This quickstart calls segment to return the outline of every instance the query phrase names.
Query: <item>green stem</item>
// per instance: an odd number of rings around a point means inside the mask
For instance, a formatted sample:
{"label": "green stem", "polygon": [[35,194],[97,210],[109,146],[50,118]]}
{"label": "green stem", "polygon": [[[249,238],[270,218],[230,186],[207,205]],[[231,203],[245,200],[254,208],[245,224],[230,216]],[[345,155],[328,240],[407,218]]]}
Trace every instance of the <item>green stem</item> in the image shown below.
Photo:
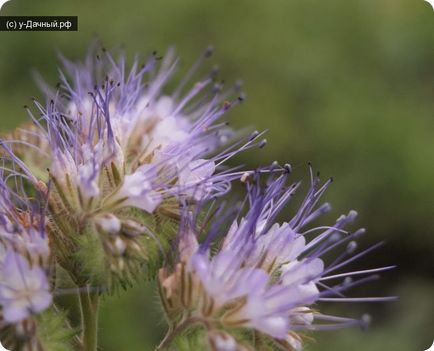
{"label": "green stem", "polygon": [[85,351],[97,351],[98,324],[98,317],[99,297],[98,292],[91,292],[88,286],[84,290],[79,293],[81,312],[82,341],[83,349]]}

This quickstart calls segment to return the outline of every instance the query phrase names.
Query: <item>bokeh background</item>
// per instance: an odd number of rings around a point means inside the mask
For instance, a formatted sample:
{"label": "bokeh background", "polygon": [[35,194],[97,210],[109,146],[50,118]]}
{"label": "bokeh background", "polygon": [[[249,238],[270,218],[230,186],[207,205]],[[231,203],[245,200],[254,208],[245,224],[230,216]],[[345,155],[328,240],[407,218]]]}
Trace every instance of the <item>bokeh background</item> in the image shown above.
{"label": "bokeh background", "polygon": [[[39,93],[32,79],[32,70],[37,70],[51,82],[56,82],[56,49],[74,59],[81,58],[96,34],[107,47],[123,45],[129,53],[147,54],[155,49],[161,52],[175,44],[182,59],[182,71],[211,43],[217,51],[212,61],[222,66],[222,76],[228,81],[244,79],[247,102],[230,114],[230,121],[234,127],[250,126],[260,130],[267,129],[269,144],[263,151],[242,155],[241,160],[249,166],[268,163],[275,160],[292,162],[299,176],[307,179],[307,162],[311,161],[324,176],[334,176],[336,181],[326,196],[334,205],[334,217],[353,207],[361,214],[357,224],[368,228],[367,242],[386,240],[386,246],[364,259],[359,266],[368,267],[395,263],[399,267],[379,282],[352,294],[400,295],[399,301],[387,304],[339,305],[330,309],[338,309],[344,314],[357,316],[369,311],[374,320],[369,331],[348,330],[315,334],[315,340],[305,348],[312,351],[369,350],[419,351],[427,349],[434,337],[434,11],[424,0],[239,0],[235,1],[169,0],[150,1],[140,0],[43,0],[13,0],[4,6],[1,15],[79,15],[79,32],[0,32],[0,122],[2,131],[11,129],[26,118],[22,106]],[[104,303],[101,319],[101,350],[151,350],[164,331],[153,285],[144,283],[120,297],[109,298]]]}

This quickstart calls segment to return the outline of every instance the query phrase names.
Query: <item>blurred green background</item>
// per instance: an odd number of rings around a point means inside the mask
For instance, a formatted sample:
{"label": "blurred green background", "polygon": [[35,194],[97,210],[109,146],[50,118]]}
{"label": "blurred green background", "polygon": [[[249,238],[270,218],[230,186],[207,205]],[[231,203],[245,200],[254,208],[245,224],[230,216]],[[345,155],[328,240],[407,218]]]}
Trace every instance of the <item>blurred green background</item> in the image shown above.
{"label": "blurred green background", "polygon": [[[61,0],[13,0],[4,6],[1,15],[79,15],[79,32],[0,32],[0,121],[2,130],[11,129],[26,118],[22,106],[38,93],[30,73],[35,68],[52,82],[56,82],[56,49],[75,59],[81,58],[96,33],[107,47],[124,44],[128,52],[146,54],[156,49],[160,52],[175,44],[182,59],[184,69],[211,43],[217,48],[212,60],[221,66],[223,75],[228,81],[243,78],[248,100],[231,114],[232,125],[268,129],[269,144],[263,151],[242,155],[242,161],[251,166],[276,160],[288,161],[297,166],[299,176],[306,177],[306,164],[309,160],[326,177],[332,175],[336,180],[326,198],[334,204],[334,217],[352,207],[360,212],[359,225],[369,228],[366,243],[386,239],[387,245],[359,263],[364,267],[395,263],[400,266],[381,281],[353,294],[369,293],[375,295],[399,294],[401,300],[386,305],[336,306],[344,314],[356,316],[368,311],[373,317],[373,325],[369,331],[349,330],[315,334],[315,340],[305,348],[314,351],[367,350],[422,351],[432,344],[434,333],[434,11],[424,0],[255,0],[219,1],[191,0],[122,0]],[[163,332],[164,324],[154,303],[158,300],[152,286],[144,284],[117,298],[107,299],[104,304],[101,324],[102,350],[151,350]]]}

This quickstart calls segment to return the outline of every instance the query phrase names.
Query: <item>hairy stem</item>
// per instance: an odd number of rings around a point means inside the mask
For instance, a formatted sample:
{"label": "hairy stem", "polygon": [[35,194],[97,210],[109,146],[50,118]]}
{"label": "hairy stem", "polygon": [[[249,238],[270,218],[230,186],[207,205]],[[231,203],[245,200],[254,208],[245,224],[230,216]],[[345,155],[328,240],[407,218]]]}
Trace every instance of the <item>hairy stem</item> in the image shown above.
{"label": "hairy stem", "polygon": [[82,344],[84,351],[97,351],[98,324],[98,319],[99,297],[98,292],[91,292],[90,288],[86,286],[86,288],[79,292],[80,305],[81,309]]}

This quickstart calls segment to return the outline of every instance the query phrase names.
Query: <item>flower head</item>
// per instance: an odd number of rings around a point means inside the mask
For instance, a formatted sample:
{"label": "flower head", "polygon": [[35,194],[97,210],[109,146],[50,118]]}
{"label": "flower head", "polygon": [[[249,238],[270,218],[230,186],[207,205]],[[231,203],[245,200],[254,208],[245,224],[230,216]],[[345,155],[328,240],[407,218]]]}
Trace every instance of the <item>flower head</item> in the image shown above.
{"label": "flower head", "polygon": [[[51,101],[46,108],[36,103],[43,120],[32,116],[34,123],[41,126],[40,134],[46,139],[51,156],[50,175],[64,192],[72,208],[80,210],[131,207],[136,207],[152,214],[165,200],[174,197],[195,197],[197,201],[220,192],[222,182],[228,182],[227,177],[215,179],[215,168],[222,155],[216,156],[215,150],[234,134],[223,124],[215,123],[229,108],[238,104],[240,100],[236,99],[232,102],[223,102],[227,95],[220,92],[212,75],[206,75],[184,93],[184,87],[195,71],[191,71],[172,94],[166,95],[164,89],[174,74],[178,62],[170,50],[158,66],[158,56],[154,53],[142,67],[136,59],[129,71],[125,68],[125,58],[122,54],[118,60],[105,50],[98,54],[91,52],[83,64],[74,64],[63,58],[66,73],[61,75],[61,84],[58,91],[45,90]],[[211,50],[207,50],[200,61],[211,55]]]}
{"label": "flower head", "polygon": [[11,171],[8,178],[2,170],[0,181],[0,304],[4,322],[11,324],[16,324],[36,313],[42,312],[51,304],[52,298],[50,290],[47,270],[50,254],[48,238],[45,232],[45,221],[43,209],[38,210],[28,199],[19,195],[20,179],[15,179],[16,191],[9,187],[7,183],[9,177],[15,176]]}
{"label": "flower head", "polygon": [[[76,282],[83,285],[89,279],[103,285],[111,285],[103,276],[112,275],[109,282],[124,277],[127,283],[150,257],[167,248],[170,237],[161,234],[161,228],[179,219],[182,205],[204,201],[227,193],[232,180],[239,178],[240,174],[237,170],[224,168],[223,163],[239,152],[255,147],[262,147],[261,134],[256,132],[247,138],[224,148],[234,134],[220,119],[229,109],[239,104],[243,99],[238,87],[224,93],[213,72],[208,73],[188,88],[189,81],[202,62],[211,55],[211,48],[205,52],[172,93],[167,92],[166,87],[175,73],[178,61],[171,49],[162,59],[154,53],[142,66],[137,59],[128,70],[123,53],[117,59],[105,50],[100,51],[92,49],[84,63],[73,63],[62,57],[64,69],[60,74],[61,83],[55,90],[40,82],[48,100],[46,106],[34,100],[38,115],[26,108],[35,126],[13,134],[22,139],[2,141],[3,150],[34,183],[42,183],[51,188],[48,207],[52,220],[48,227],[59,263],[75,276],[88,276]],[[91,251],[98,262],[86,263]],[[28,163],[27,154],[39,161]]]}
{"label": "flower head", "polygon": [[[388,267],[334,275],[330,274],[354,261],[377,246],[353,255],[356,245],[354,239],[364,233],[363,229],[350,233],[343,229],[356,218],[355,210],[338,218],[334,225],[307,228],[312,221],[331,208],[328,204],[317,206],[319,199],[330,184],[331,179],[321,186],[318,178],[312,175],[310,188],[299,209],[290,220],[281,224],[275,223],[275,218],[300,186],[299,182],[286,186],[288,165],[277,174],[269,177],[265,189],[261,184],[259,174],[250,174],[242,179],[247,182],[248,194],[246,199],[248,210],[239,212],[226,234],[222,235],[220,226],[211,227],[204,242],[199,245],[197,229],[203,227],[192,214],[185,213],[186,224],[181,228],[179,242],[179,261],[172,271],[167,268],[160,271],[160,281],[164,304],[169,317],[175,319],[197,318],[212,328],[222,328],[228,332],[235,329],[257,330],[262,337],[288,349],[300,349],[302,345],[298,330],[316,330],[364,324],[361,320],[326,315],[317,311],[317,304],[324,301],[353,301],[342,294],[352,286],[377,278],[371,274],[393,268]],[[330,264],[325,264],[324,254],[346,243],[348,248]],[[326,282],[340,278],[345,280],[332,286],[326,286]],[[349,278],[353,276],[367,275],[368,277],[353,281]],[[389,298],[367,298],[366,301],[383,301]]]}
{"label": "flower head", "polygon": [[3,318],[8,323],[17,323],[27,318],[32,314],[41,312],[51,305],[52,297],[50,290],[46,273],[41,267],[35,265],[31,266],[27,259],[9,248],[2,260],[0,270],[1,283],[0,288],[0,304],[3,310]]}

